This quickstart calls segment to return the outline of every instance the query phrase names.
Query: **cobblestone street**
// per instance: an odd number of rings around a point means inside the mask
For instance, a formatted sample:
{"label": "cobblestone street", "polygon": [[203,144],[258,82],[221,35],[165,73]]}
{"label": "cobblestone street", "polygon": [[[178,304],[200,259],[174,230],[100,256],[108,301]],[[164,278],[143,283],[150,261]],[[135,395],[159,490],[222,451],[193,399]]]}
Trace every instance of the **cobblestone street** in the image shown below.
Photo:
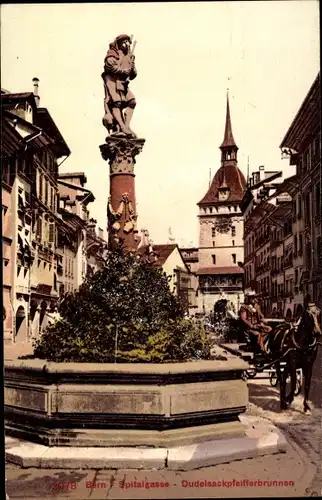
{"label": "cobblestone street", "polygon": [[[302,415],[302,396],[297,397],[291,409],[281,413],[279,409],[278,390],[269,386],[267,378],[259,376],[250,382],[250,402],[247,413],[254,416],[258,415],[271,421],[282,430],[287,438],[289,446],[286,454],[278,454],[245,460],[241,460],[226,464],[185,472],[150,470],[66,470],[24,469],[11,464],[7,464],[7,491],[11,500],[21,498],[28,500],[33,498],[52,499],[81,499],[170,498],[204,497],[208,498],[225,497],[241,498],[252,497],[286,497],[315,496],[321,494],[322,485],[321,466],[321,410],[313,408],[312,415]],[[276,487],[229,487],[224,485],[220,488],[198,486],[197,481],[234,481],[249,480],[274,481],[294,481],[294,486]],[[142,487],[141,481],[150,482],[168,483],[169,487]],[[127,487],[122,488],[123,482]]]}

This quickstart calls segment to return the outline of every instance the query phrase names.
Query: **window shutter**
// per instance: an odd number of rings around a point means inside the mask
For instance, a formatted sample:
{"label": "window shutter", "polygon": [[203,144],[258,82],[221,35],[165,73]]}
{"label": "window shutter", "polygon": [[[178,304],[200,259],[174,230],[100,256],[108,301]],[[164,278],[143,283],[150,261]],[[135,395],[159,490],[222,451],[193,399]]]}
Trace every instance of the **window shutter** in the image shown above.
{"label": "window shutter", "polygon": [[50,243],[54,243],[55,241],[55,224],[54,222],[50,222],[49,225],[49,241]]}
{"label": "window shutter", "polygon": [[42,221],[41,217],[39,217],[36,222],[36,236],[37,240],[41,241],[42,237]]}

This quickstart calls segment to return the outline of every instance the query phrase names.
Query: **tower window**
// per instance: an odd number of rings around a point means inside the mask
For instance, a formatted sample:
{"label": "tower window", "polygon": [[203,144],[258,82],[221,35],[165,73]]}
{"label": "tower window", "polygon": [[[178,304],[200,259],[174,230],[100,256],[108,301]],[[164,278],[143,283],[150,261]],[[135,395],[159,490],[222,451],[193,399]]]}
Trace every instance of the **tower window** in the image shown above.
{"label": "tower window", "polygon": [[234,264],[236,264],[236,254],[232,254],[232,259]]}
{"label": "tower window", "polygon": [[232,240],[232,246],[235,246],[235,240]]}
{"label": "tower window", "polygon": [[213,254],[212,257],[213,263],[215,266],[216,262],[216,255]]}
{"label": "tower window", "polygon": [[212,210],[213,210],[211,206],[209,210],[212,215]]}
{"label": "tower window", "polygon": [[232,237],[235,237],[236,235],[236,230],[235,226],[232,226],[231,229],[231,233]]}

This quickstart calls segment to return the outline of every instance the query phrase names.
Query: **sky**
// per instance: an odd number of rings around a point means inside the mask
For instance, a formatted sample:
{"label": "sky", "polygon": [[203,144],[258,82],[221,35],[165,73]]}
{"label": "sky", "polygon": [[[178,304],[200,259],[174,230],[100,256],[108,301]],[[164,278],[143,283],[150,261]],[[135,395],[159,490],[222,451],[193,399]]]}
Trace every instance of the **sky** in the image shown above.
{"label": "sky", "polygon": [[197,204],[208,190],[210,171],[212,178],[220,165],[220,145],[223,139],[226,109],[226,93],[229,86],[230,106],[233,132],[238,148],[238,164],[246,177],[248,158],[251,173],[263,164],[266,170],[282,170],[285,178],[293,173],[287,159],[282,161],[279,146],[319,70],[319,4],[317,0],[281,0],[275,1],[149,3],[63,4],[1,5],[1,87],[13,92],[32,91],[32,77],[39,77],[40,106],[47,107],[73,154],[60,167],[60,172],[86,172],[88,187],[95,195],[95,202],[90,205],[91,214],[102,228],[106,228],[106,204],[109,191],[109,168],[100,155],[99,145],[104,143],[107,132],[102,124],[104,91],[101,76],[105,56],[110,42],[120,33],[133,34],[137,41],[135,53],[138,76],[130,85],[138,103],[130,126],[138,136],[147,139],[142,152],[135,160],[138,229],[147,228],[154,243],[168,243],[169,227],[175,240],[181,246],[198,246],[199,229]]}

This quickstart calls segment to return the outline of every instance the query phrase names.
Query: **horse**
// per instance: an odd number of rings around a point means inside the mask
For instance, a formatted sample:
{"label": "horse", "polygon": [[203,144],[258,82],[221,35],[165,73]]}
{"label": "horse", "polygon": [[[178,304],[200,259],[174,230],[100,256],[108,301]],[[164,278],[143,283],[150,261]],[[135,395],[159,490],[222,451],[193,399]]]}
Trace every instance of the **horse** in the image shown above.
{"label": "horse", "polygon": [[[318,345],[322,345],[317,341],[317,337],[321,334],[321,329],[318,323],[318,319],[320,312],[314,304],[309,304],[303,313],[297,324],[289,324],[285,323],[277,326],[270,336],[269,345],[270,353],[270,357],[277,360],[275,364],[276,372],[280,384],[280,407],[283,411],[293,402],[296,390],[296,370],[301,367],[304,378],[304,414],[311,411],[308,402],[313,366],[317,356]],[[290,392],[286,397],[286,381],[290,374],[291,384]],[[281,370],[281,361],[286,363],[284,370]]]}

